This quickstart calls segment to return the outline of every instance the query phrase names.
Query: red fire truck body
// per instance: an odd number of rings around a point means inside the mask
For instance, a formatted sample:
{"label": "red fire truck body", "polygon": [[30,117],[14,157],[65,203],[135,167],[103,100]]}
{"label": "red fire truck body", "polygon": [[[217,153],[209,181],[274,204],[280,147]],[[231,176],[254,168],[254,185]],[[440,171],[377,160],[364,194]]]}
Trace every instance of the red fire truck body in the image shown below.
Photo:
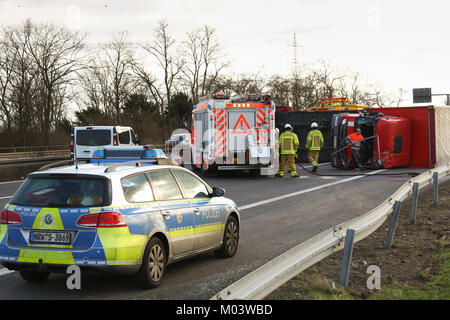
{"label": "red fire truck body", "polygon": [[244,169],[259,170],[261,174],[273,174],[278,164],[276,144],[277,140],[275,124],[275,106],[268,96],[262,96],[257,94],[230,97],[222,95],[202,99],[194,108],[192,114],[192,158],[193,166],[205,172],[212,169],[223,170],[240,170]]}

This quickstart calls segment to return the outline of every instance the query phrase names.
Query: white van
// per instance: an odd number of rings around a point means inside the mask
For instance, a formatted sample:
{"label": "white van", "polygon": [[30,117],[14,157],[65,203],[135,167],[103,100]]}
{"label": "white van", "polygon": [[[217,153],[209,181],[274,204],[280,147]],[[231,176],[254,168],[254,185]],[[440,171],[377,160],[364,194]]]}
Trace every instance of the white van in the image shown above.
{"label": "white van", "polygon": [[71,155],[71,159],[87,159],[91,158],[95,151],[99,149],[102,149],[106,146],[132,146],[139,145],[140,140],[136,135],[131,127],[123,126],[84,126],[80,127],[74,127],[72,130],[70,147]]}

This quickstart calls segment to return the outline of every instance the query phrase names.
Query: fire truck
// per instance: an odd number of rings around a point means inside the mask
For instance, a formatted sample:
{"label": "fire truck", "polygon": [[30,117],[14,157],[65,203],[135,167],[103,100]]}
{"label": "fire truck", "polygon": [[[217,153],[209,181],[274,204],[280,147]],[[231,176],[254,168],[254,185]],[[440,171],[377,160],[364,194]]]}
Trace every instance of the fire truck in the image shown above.
{"label": "fire truck", "polygon": [[273,175],[278,168],[278,142],[277,130],[275,126],[275,105],[272,101],[270,96],[257,93],[235,96],[231,97],[227,95],[217,95],[200,99],[199,103],[193,106],[191,138],[192,162],[193,168],[201,170],[205,175],[207,171],[216,170],[249,170],[253,173],[258,173],[262,175]]}

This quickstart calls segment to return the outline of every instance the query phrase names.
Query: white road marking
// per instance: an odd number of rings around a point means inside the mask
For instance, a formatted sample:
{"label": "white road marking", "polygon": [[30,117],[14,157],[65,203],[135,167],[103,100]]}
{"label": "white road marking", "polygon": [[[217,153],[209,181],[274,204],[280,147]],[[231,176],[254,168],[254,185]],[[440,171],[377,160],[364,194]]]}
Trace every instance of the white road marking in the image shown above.
{"label": "white road marking", "polygon": [[15,272],[6,268],[2,268],[1,270],[0,268],[0,276],[6,275],[7,274]]}
{"label": "white road marking", "polygon": [[[240,211],[256,207],[274,202],[303,194],[322,189],[328,187],[351,181],[359,179],[365,176],[362,175],[356,176],[341,180],[332,182],[315,187],[310,188],[291,193],[276,197],[265,200],[250,204],[239,207]],[[386,170],[387,169],[382,169],[366,174],[370,175],[378,173]]]}
{"label": "white road marking", "polygon": [[7,199],[9,199],[13,197],[14,196],[3,196],[5,197],[0,197],[0,200]]}

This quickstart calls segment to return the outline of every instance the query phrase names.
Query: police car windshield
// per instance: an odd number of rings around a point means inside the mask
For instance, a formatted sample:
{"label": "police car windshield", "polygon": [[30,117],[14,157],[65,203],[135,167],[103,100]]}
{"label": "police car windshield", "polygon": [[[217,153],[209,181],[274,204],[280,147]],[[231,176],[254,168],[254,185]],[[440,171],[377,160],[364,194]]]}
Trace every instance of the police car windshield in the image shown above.
{"label": "police car windshield", "polygon": [[29,177],[20,188],[9,204],[15,205],[41,207],[91,207],[106,206],[111,203],[109,193],[108,180],[99,178],[84,178],[46,177]]}

